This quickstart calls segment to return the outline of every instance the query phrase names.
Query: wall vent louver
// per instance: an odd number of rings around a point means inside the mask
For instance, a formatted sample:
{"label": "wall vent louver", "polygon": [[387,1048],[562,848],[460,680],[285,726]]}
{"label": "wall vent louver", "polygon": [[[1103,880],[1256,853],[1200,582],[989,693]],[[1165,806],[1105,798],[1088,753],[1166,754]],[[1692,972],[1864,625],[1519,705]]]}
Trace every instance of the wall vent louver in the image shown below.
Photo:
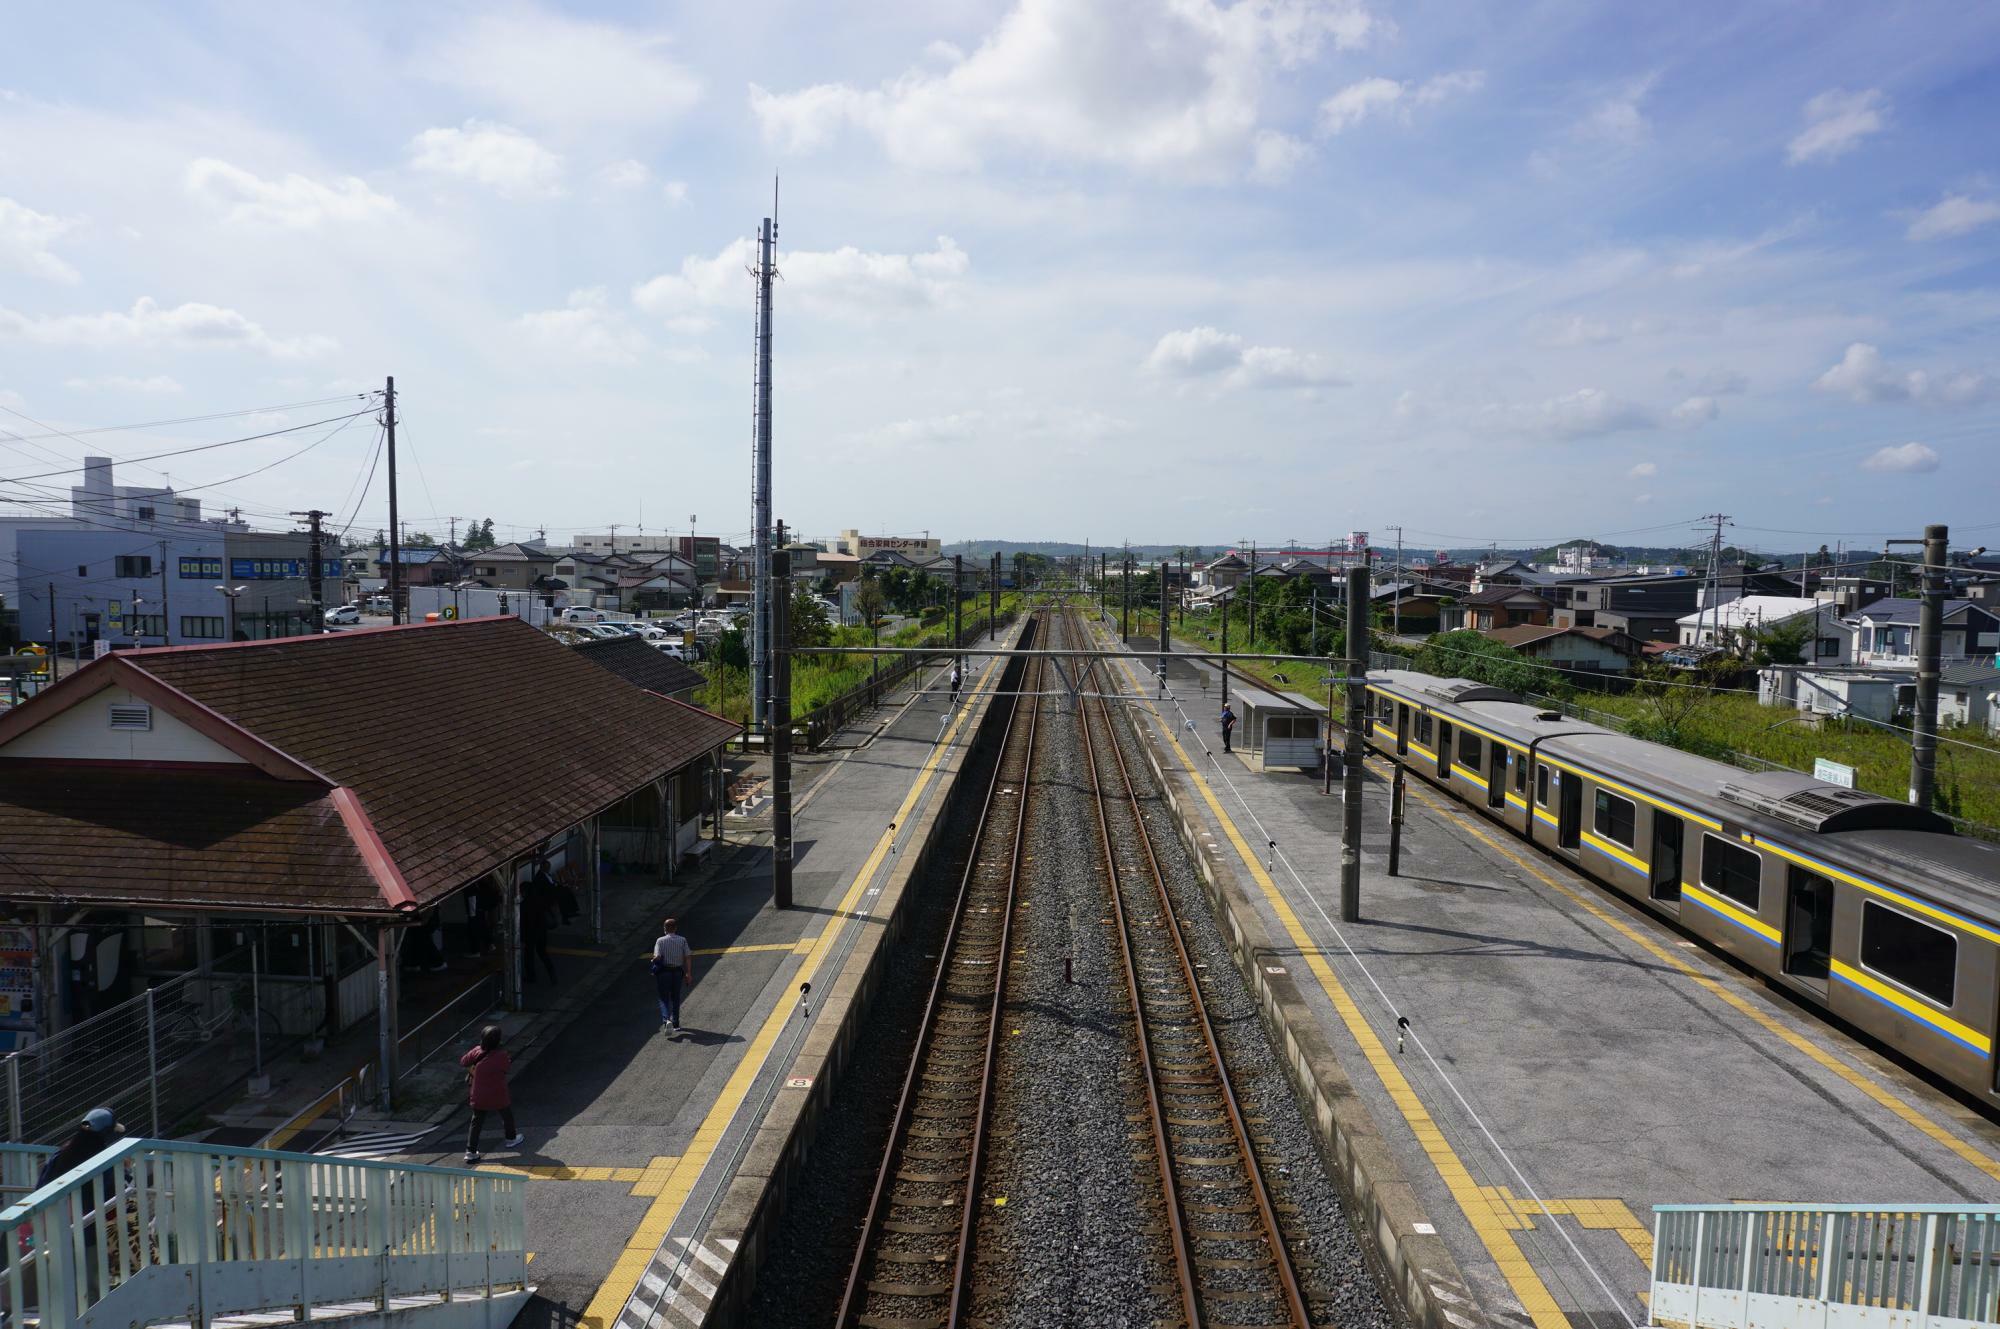
{"label": "wall vent louver", "polygon": [[109,708],[109,728],[115,731],[149,731],[151,727],[151,706],[144,703],[113,703]]}

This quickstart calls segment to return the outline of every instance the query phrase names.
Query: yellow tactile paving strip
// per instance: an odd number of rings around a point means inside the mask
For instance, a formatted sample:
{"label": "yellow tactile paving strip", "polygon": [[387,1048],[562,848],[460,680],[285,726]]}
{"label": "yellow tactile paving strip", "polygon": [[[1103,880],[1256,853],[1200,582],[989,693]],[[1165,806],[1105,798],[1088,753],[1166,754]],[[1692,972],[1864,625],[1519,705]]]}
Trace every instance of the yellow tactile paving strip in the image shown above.
{"label": "yellow tactile paving strip", "polygon": [[[609,1329],[629,1300],[753,1084],[771,1046],[794,1015],[791,1003],[777,1004],[752,1040],[685,1150],[677,1159],[655,1159],[633,1193],[653,1195],[652,1203],[579,1320],[579,1329]],[[820,982],[819,972],[894,840],[895,830],[886,828],[823,928],[816,935],[781,948],[794,949],[807,958],[799,971],[800,981]],[[943,740],[936,744],[892,820],[900,828],[916,806],[943,758],[951,749],[972,708],[960,710]],[[983,671],[976,687],[982,691],[1005,657],[993,657]]]}
{"label": "yellow tactile paving strip", "polygon": [[[1174,735],[1174,726],[1148,701],[1168,742],[1294,945],[1305,961],[1482,1244],[1538,1329],[1567,1329],[1570,1323],[1512,1234],[1524,1227],[1510,1205],[1496,1199],[1493,1192],[1478,1184],[1374,1030],[1332,970],[1286,898],[1240,834],[1203,775]],[[1135,696],[1146,701],[1146,694],[1127,661],[1120,661]]]}
{"label": "yellow tactile paving strip", "polygon": [[1965,1139],[1961,1133],[1937,1122],[1852,1065],[1771,1015],[1721,980],[1701,971],[1679,954],[1642,932],[1586,893],[1551,874],[1526,851],[1479,824],[1477,818],[1414,779],[1407,786],[1425,806],[1446,816],[1461,830],[1497,852],[1613,929],[1654,958],[1849,1083],[1881,1106],[1995,1180],[2000,1180],[2000,1162]]}

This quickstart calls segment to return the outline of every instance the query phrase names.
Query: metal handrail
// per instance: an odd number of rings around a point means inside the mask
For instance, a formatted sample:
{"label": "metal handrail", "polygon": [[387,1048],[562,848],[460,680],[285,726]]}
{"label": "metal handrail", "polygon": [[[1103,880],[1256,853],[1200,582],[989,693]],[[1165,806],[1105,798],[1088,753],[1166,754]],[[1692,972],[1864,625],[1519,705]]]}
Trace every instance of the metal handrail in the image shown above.
{"label": "metal handrail", "polygon": [[20,1239],[7,1241],[3,1290],[8,1322],[19,1324],[32,1306],[43,1329],[86,1329],[170,1320],[207,1324],[219,1316],[288,1309],[310,1322],[314,1306],[368,1300],[386,1312],[393,1297],[508,1295],[525,1289],[525,1180],[508,1174],[147,1139],[124,1140],[0,1212],[0,1228]]}

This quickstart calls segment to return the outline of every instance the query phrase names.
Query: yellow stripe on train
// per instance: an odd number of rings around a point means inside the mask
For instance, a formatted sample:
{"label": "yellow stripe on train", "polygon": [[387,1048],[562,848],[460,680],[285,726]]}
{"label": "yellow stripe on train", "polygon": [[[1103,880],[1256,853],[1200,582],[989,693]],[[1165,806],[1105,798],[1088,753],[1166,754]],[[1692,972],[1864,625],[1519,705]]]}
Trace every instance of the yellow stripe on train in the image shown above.
{"label": "yellow stripe on train", "polygon": [[1904,1014],[1928,1025],[1956,1041],[1982,1054],[1991,1055],[1993,1043],[1988,1037],[1952,1018],[1929,1008],[1891,986],[1835,958],[1830,964],[1835,977]]}
{"label": "yellow stripe on train", "polygon": [[1585,843],[1597,851],[1643,874],[1650,874],[1650,866],[1619,846],[1601,837],[1589,832],[1584,832],[1581,837]]}
{"label": "yellow stripe on train", "polygon": [[1781,938],[1779,932],[1761,919],[1721,896],[1701,886],[1683,882],[1683,897],[1706,908],[1775,945],[1780,944]]}

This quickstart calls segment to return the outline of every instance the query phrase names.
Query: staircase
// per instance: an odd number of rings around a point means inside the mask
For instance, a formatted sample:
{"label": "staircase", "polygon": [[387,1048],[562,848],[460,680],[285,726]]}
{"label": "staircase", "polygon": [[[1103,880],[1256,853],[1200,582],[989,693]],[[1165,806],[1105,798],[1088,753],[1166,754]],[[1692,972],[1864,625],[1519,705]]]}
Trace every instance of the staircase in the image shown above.
{"label": "staircase", "polygon": [[0,1146],[0,1181],[10,1206],[0,1213],[0,1325],[8,1329],[239,1329],[304,1321],[361,1329],[505,1329],[526,1302],[525,1179],[501,1174],[154,1140],[126,1140],[41,1189],[21,1193],[48,1151]]}

